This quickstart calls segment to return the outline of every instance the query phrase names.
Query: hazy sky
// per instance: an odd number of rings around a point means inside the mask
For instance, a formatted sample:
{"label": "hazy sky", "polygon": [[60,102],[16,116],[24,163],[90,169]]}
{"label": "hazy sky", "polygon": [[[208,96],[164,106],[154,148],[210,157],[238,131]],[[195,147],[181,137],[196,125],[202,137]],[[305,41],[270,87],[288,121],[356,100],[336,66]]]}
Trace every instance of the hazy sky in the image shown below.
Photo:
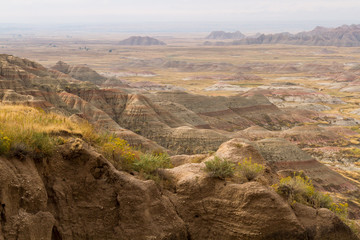
{"label": "hazy sky", "polygon": [[144,22],[148,21],[157,22],[204,22],[208,21],[215,22],[259,22],[278,21],[282,22],[301,21],[309,21],[320,22],[333,22],[334,24],[353,23],[360,23],[355,21],[359,19],[360,5],[360,0],[0,0],[0,7],[1,11],[0,18],[0,23],[107,23],[130,22]]}

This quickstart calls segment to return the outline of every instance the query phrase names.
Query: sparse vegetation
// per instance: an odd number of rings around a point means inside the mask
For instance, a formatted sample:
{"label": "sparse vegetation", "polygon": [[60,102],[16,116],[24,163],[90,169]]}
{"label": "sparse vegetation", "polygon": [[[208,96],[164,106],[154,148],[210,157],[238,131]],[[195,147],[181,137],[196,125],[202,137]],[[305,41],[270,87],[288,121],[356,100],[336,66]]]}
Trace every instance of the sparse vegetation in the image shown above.
{"label": "sparse vegetation", "polygon": [[238,178],[245,179],[248,181],[252,181],[262,174],[264,169],[263,165],[255,163],[252,163],[251,158],[250,158],[238,163],[237,165],[225,159],[222,159],[217,156],[215,156],[213,160],[207,161],[205,163],[206,167],[205,169],[210,175],[210,176],[222,179],[229,178],[234,176]]}
{"label": "sparse vegetation", "polygon": [[348,211],[348,203],[335,203],[329,194],[325,194],[320,192],[315,189],[310,179],[302,174],[294,174],[294,176],[289,176],[281,179],[278,184],[273,185],[273,187],[278,194],[282,196],[290,202],[288,203],[293,203],[297,202],[311,206],[317,208],[327,208],[331,210],[342,219],[347,219]]}
{"label": "sparse vegetation", "polygon": [[165,153],[160,153],[162,154],[141,154],[139,158],[133,163],[133,169],[138,172],[146,179],[151,179],[156,181],[160,178],[158,174],[157,170],[161,168],[172,168],[172,166],[169,155]]}
{"label": "sparse vegetation", "polygon": [[246,178],[248,181],[252,181],[253,180],[257,177],[262,174],[264,170],[264,166],[260,164],[254,163],[253,164],[251,158],[248,159],[246,159],[242,162],[239,162],[238,165],[238,171],[240,175],[242,178]]}
{"label": "sparse vegetation", "polygon": [[322,193],[316,190],[310,180],[306,176],[293,174],[295,175],[291,177],[291,176],[281,179],[279,184],[272,185],[277,193],[284,197],[286,199],[292,204],[297,202],[316,208],[326,208],[330,210],[336,214],[345,224],[347,224],[356,235],[359,236],[360,229],[356,221],[348,218],[348,203],[335,203],[330,195]]}
{"label": "sparse vegetation", "polygon": [[119,138],[113,137],[109,137],[108,141],[102,145],[102,151],[105,157],[112,162],[117,169],[129,172],[138,172],[143,179],[149,180],[153,180],[158,184],[162,183],[161,177],[158,173],[158,169],[165,168],[171,168],[173,167],[168,154],[166,153],[160,152],[160,150],[155,151],[152,153],[143,153],[139,151],[135,150],[124,140]]}
{"label": "sparse vegetation", "polygon": [[215,156],[213,160],[206,161],[205,164],[206,166],[205,171],[207,171],[210,175],[210,176],[222,179],[228,178],[234,176],[235,170],[235,164],[232,163],[225,159],[222,159],[216,156]]}

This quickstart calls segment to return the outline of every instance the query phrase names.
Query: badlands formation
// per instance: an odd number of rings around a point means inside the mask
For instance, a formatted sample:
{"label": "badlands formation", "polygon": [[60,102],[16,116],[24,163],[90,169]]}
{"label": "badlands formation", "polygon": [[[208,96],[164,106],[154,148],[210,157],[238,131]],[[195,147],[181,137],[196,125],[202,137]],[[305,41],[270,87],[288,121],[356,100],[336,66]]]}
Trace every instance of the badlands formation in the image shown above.
{"label": "badlands formation", "polygon": [[[163,240],[188,239],[247,239],[251,240],[274,239],[334,239],[359,239],[356,232],[360,211],[359,175],[357,169],[359,138],[358,104],[353,98],[359,91],[359,66],[327,61],[323,63],[284,61],[258,62],[193,61],[185,58],[174,59],[150,55],[146,58],[124,57],[116,64],[117,76],[94,71],[90,66],[57,61],[46,67],[34,61],[5,54],[0,54],[0,108],[11,105],[26,105],[29,111],[50,112],[77,123],[88,122],[100,133],[107,133],[125,140],[135,149],[140,152],[169,154],[172,168],[156,169],[160,181],[144,179],[142,171],[121,169],[83,134],[73,133],[69,128],[55,134],[62,139],[51,155],[32,155],[22,151],[17,154],[0,156],[0,240],[13,239],[77,240],[82,239],[159,239]],[[281,180],[294,175],[308,178],[317,191],[329,194],[336,203],[347,203],[347,218],[343,218],[335,211],[297,201],[290,201],[274,190]],[[204,169],[218,157],[239,166],[249,159],[263,168],[262,175],[250,180],[239,179],[235,177],[214,178]],[[180,76],[184,85],[157,81],[168,72]],[[327,56],[335,54],[336,49],[321,49],[315,53]],[[290,78],[292,74],[309,81],[303,84]],[[186,90],[197,83],[201,92]],[[146,44],[135,39],[126,44]],[[224,38],[223,34],[216,33],[214,39]],[[307,39],[307,33],[303,33],[302,38]],[[205,52],[210,50],[204,46]]]}
{"label": "badlands formation", "polygon": [[[360,25],[344,25],[336,28],[317,27],[311,31],[305,32],[301,32],[296,34],[292,34],[287,32],[274,34],[258,34],[255,36],[251,36],[247,37],[239,32],[239,33],[212,32],[206,39],[239,39],[229,43],[221,42],[216,42],[215,45],[242,45],[265,44],[286,44],[299,45],[326,46],[349,47],[360,47]],[[211,42],[207,41],[205,45],[211,45]]]}
{"label": "badlands formation", "polygon": [[167,44],[163,42],[151,37],[146,36],[146,37],[137,36],[133,36],[129,38],[123,40],[118,43],[120,45],[140,46],[144,46],[159,45],[165,45]]}

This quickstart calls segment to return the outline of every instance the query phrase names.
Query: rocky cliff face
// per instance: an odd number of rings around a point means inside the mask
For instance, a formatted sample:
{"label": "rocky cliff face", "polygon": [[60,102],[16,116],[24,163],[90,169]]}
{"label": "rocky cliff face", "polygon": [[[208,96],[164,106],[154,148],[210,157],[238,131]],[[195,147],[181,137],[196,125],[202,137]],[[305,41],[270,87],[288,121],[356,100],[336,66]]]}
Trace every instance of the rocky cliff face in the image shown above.
{"label": "rocky cliff face", "polygon": [[138,180],[126,173],[117,171],[108,161],[88,147],[86,143],[82,143],[81,148],[71,151],[71,144],[58,149],[58,153],[51,159],[41,162],[34,162],[30,158],[22,161],[15,159],[0,159],[1,168],[0,172],[1,192],[0,198],[1,206],[1,216],[0,239],[42,239],[47,240],[54,239],[58,240],[65,239],[147,239],[151,238],[162,239],[186,239],[187,233],[184,222],[178,216],[170,200],[162,194],[153,182]]}
{"label": "rocky cliff face", "polygon": [[[153,181],[143,181],[127,173],[118,171],[103,157],[86,144],[78,139],[70,139],[66,144],[59,147],[53,157],[35,161],[30,158],[21,160],[0,158],[0,178],[1,188],[0,201],[1,207],[0,240],[11,239],[78,240],[83,239],[175,239],[252,239],[256,240],[265,239],[313,239],[317,240],[334,239],[357,239],[346,225],[333,213],[326,209],[316,209],[299,204],[291,206],[265,184],[257,182],[237,183],[210,178],[204,170],[204,163],[189,163],[167,170],[163,170],[162,175],[173,183],[167,190],[158,188]],[[256,149],[251,142],[235,139],[227,143],[224,143],[217,153],[233,156],[251,154],[264,164],[275,159],[265,153]],[[271,168],[263,181],[277,181],[275,170]],[[303,155],[297,149],[296,161],[303,161]],[[75,142],[80,143],[74,147]],[[239,144],[244,146],[239,149]]]}

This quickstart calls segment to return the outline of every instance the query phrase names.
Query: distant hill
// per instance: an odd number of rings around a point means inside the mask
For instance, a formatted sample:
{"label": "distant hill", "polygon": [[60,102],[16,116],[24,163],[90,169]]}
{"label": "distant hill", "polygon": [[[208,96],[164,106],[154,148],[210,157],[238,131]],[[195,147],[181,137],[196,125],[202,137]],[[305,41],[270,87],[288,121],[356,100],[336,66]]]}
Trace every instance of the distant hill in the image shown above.
{"label": "distant hill", "polygon": [[58,61],[55,66],[54,66],[50,69],[56,70],[65,74],[66,74],[75,79],[83,81],[91,82],[95,84],[99,84],[105,81],[107,79],[106,78],[102,76],[92,69],[85,65],[70,65],[64,62],[60,61]]}
{"label": "distant hill", "polygon": [[212,31],[206,38],[207,39],[219,39],[217,40],[224,39],[242,39],[246,37],[246,36],[239,31],[233,32],[216,31]]}
{"label": "distant hill", "polygon": [[131,37],[126,39],[119,42],[119,45],[125,45],[138,46],[142,46],[159,45],[166,45],[166,43],[154,38],[146,36],[146,37],[137,36],[133,36]]}
{"label": "distant hill", "polygon": [[[305,32],[301,32],[296,34],[292,34],[287,32],[283,33],[271,34],[262,34],[256,37],[250,37],[239,40],[234,41],[231,43],[225,43],[217,42],[216,45],[240,45],[263,44],[287,44],[298,45],[321,46],[327,46],[350,47],[360,47],[360,25],[345,25],[335,28],[317,27],[311,31]],[[209,42],[206,42],[205,45],[209,45]]]}

